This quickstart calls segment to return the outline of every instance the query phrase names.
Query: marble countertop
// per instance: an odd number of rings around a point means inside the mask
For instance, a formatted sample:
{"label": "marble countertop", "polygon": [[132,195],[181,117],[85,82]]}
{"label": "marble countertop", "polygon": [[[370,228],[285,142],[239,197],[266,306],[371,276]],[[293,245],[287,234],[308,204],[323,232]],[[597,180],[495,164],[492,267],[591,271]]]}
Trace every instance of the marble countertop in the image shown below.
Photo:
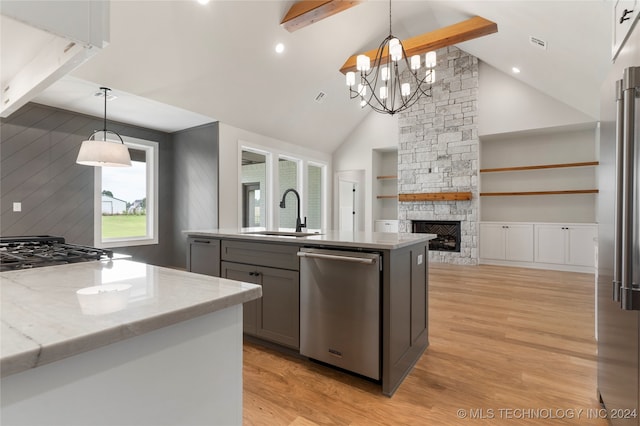
{"label": "marble countertop", "polygon": [[[1,319],[0,370],[3,377],[158,329],[261,297],[261,286],[120,259],[109,261],[98,261],[46,267],[0,273],[0,311]],[[91,294],[87,296],[76,295],[80,288]],[[127,288],[119,292],[118,287]]]}
{"label": "marble countertop", "polygon": [[256,241],[267,241],[312,246],[334,246],[352,248],[383,249],[391,250],[400,248],[436,238],[437,234],[403,233],[361,232],[327,231],[319,234],[301,237],[291,236],[267,235],[259,234],[260,230],[250,229],[239,230],[235,229],[210,229],[206,230],[191,230],[183,231],[184,234],[191,236],[220,237]]}

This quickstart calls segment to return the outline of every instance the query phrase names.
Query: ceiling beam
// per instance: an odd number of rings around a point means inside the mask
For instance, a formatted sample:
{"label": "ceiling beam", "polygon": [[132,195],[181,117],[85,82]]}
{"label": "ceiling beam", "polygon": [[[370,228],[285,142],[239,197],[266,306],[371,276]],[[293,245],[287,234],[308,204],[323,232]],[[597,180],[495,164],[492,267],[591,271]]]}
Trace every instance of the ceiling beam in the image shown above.
{"label": "ceiling beam", "polygon": [[[420,54],[494,33],[498,31],[497,24],[479,16],[475,16],[467,20],[445,27],[417,36],[401,41],[408,56]],[[356,71],[356,60],[357,54],[350,57],[339,70],[344,74],[349,71]],[[378,49],[376,49],[363,53],[371,58],[375,58]],[[385,50],[383,58],[389,57]]]}
{"label": "ceiling beam", "polygon": [[281,26],[291,33],[304,27],[357,5],[363,0],[303,0],[293,4],[281,22]]}

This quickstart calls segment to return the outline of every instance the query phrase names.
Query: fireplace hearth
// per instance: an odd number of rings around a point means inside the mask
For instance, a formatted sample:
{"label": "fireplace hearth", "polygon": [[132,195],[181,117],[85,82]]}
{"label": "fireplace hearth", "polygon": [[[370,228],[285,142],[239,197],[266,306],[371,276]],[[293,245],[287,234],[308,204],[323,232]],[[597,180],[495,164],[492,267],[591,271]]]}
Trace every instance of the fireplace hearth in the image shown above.
{"label": "fireplace hearth", "polygon": [[437,234],[436,238],[429,241],[429,250],[433,251],[456,252],[460,252],[460,244],[461,234],[460,221],[440,221],[412,220],[412,233],[424,233]]}

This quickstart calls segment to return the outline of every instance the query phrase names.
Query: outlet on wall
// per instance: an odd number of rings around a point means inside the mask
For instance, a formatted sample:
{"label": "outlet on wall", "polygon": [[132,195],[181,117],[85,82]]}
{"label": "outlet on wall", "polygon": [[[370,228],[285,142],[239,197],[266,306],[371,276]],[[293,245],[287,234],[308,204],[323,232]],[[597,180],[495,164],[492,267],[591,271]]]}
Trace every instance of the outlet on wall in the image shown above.
{"label": "outlet on wall", "polygon": [[21,212],[22,210],[21,206],[21,202],[13,202],[13,212]]}

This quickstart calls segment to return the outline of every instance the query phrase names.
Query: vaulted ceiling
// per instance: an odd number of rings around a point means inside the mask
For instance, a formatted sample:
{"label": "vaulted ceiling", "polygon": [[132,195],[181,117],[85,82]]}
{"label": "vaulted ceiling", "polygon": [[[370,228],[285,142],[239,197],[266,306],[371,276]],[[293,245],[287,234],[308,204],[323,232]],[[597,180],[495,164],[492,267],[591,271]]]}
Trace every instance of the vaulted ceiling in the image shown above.
{"label": "vaulted ceiling", "polygon": [[[169,131],[214,120],[280,140],[330,153],[339,146],[370,111],[351,101],[340,68],[351,55],[375,48],[388,33],[389,5],[387,1],[369,0],[291,33],[279,24],[294,1],[212,1],[204,6],[193,0],[167,1],[111,1],[111,43],[107,48],[40,95],[35,101],[100,116],[102,105],[92,95],[100,85],[111,87],[119,99],[109,104],[109,118]],[[598,115],[599,88],[610,61],[610,3],[602,0],[572,1],[482,1],[410,1],[394,0],[392,4],[393,33],[404,40],[479,15],[498,24],[498,32],[456,45],[506,74],[516,65],[523,71],[514,77],[596,119]],[[530,36],[545,40],[546,50],[530,44]],[[274,53],[276,43],[283,43],[286,50],[281,54]],[[314,101],[321,91],[325,94],[320,102]]]}

